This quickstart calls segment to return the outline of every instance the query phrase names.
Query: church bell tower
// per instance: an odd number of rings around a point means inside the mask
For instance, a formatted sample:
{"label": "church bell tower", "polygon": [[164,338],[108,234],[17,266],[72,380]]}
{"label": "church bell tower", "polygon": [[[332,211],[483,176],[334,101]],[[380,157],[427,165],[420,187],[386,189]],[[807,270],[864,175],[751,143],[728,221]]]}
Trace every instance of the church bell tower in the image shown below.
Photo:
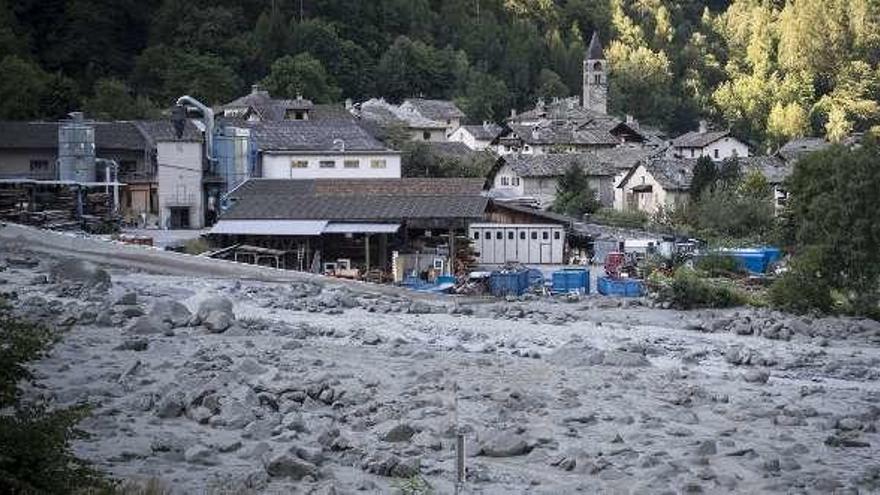
{"label": "church bell tower", "polygon": [[582,104],[584,108],[601,114],[607,114],[608,78],[608,66],[603,54],[603,48],[598,33],[594,31],[587,51],[585,56],[583,70],[583,97]]}

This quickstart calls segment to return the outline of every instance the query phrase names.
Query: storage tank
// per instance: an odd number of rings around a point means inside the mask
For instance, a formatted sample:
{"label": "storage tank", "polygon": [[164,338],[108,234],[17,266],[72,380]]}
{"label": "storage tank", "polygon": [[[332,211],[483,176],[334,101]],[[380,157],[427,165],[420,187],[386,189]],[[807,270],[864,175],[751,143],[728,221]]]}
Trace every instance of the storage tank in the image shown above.
{"label": "storage tank", "polygon": [[95,151],[95,129],[91,122],[86,122],[81,112],[70,113],[71,119],[63,122],[59,127],[59,150],[58,154],[59,166],[59,179],[63,181],[86,182],[96,182]]}

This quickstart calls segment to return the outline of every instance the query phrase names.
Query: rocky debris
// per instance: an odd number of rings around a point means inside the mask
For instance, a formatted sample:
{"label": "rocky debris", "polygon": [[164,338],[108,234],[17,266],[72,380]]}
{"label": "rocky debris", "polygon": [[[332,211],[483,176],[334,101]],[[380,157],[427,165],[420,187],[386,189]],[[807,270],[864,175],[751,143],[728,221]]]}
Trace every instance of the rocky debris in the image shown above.
{"label": "rocky debris", "polygon": [[137,295],[135,292],[128,292],[121,297],[113,304],[120,306],[135,306],[138,304]]}
{"label": "rocky debris", "polygon": [[6,257],[5,259],[6,267],[16,269],[31,269],[35,268],[39,266],[39,259],[32,257],[29,256],[25,257]]}
{"label": "rocky debris", "polygon": [[226,298],[218,296],[213,296],[201,302],[191,324],[196,325],[202,324],[210,333],[221,333],[227,330],[233,323],[235,319],[232,302]]}
{"label": "rocky debris", "polygon": [[386,442],[409,442],[412,437],[416,434],[416,430],[413,427],[406,423],[400,423],[391,428],[379,437]]}
{"label": "rocky debris", "polygon": [[169,325],[174,329],[186,326],[190,322],[192,315],[187,307],[178,301],[164,299],[156,302],[150,311],[149,316]]}
{"label": "rocky debris", "polygon": [[114,350],[118,350],[123,351],[125,350],[138,351],[138,352],[147,350],[149,343],[148,339],[140,338],[133,338],[125,341],[114,348]]}
{"label": "rocky debris", "polygon": [[382,452],[377,452],[368,456],[362,461],[361,466],[364,471],[384,477],[407,478],[418,475],[421,469],[421,461],[418,457],[404,458],[391,454]]}
{"label": "rocky debris", "polygon": [[838,432],[826,438],[824,442],[828,447],[849,448],[867,448],[871,446],[869,442],[862,440],[857,432]]}
{"label": "rocky debris", "polygon": [[54,283],[67,283],[73,285],[73,288],[91,292],[106,292],[111,286],[111,278],[108,272],[94,264],[89,262],[77,259],[68,259],[55,264],[50,271],[50,280]]}
{"label": "rocky debris", "polygon": [[135,335],[161,335],[165,334],[170,330],[170,326],[154,317],[150,316],[143,316],[139,318],[129,327],[128,332]]}
{"label": "rocky debris", "polygon": [[289,478],[295,480],[301,480],[306,477],[316,478],[318,473],[317,467],[313,464],[287,453],[276,455],[271,459],[266,466],[267,473],[272,477],[278,477]]}
{"label": "rocky debris", "polygon": [[179,417],[184,413],[186,406],[186,396],[183,392],[175,391],[167,394],[160,400],[155,413],[159,418],[165,419]]}
{"label": "rocky debris", "polygon": [[195,445],[185,450],[184,456],[187,463],[196,464],[211,466],[219,464],[219,461],[213,449],[203,445]]}
{"label": "rocky debris", "polygon": [[531,451],[531,447],[524,436],[514,431],[499,431],[490,433],[487,438],[479,443],[479,455],[491,457],[513,457],[527,454]]}
{"label": "rocky debris", "polygon": [[138,306],[124,306],[119,312],[123,317],[129,319],[142,316],[145,314],[142,308]]}
{"label": "rocky debris", "polygon": [[696,454],[699,456],[704,456],[715,455],[717,452],[716,442],[713,440],[705,440],[699,444],[696,450]]}
{"label": "rocky debris", "polygon": [[747,371],[743,374],[743,380],[747,382],[747,383],[764,384],[768,382],[770,375],[766,370],[751,369]]}
{"label": "rocky debris", "polygon": [[622,367],[644,367],[651,366],[650,362],[643,353],[612,350],[598,350],[580,343],[569,343],[550,354],[548,360],[554,364],[569,367],[584,367],[600,365]]}

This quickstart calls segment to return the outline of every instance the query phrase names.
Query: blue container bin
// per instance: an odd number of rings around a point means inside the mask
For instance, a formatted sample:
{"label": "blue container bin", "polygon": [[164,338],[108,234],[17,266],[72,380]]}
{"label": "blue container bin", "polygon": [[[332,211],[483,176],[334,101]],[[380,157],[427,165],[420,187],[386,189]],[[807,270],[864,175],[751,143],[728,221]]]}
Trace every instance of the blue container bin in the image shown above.
{"label": "blue container bin", "polygon": [[494,296],[501,297],[511,295],[519,296],[526,292],[529,287],[529,273],[526,269],[522,271],[508,272],[495,271],[491,273],[489,280],[490,291]]}
{"label": "blue container bin", "polygon": [[639,297],[645,294],[645,289],[643,281],[639,279],[613,279],[606,277],[599,277],[597,281],[597,291],[601,294],[609,296],[630,297]]}
{"label": "blue container bin", "polygon": [[764,249],[766,255],[768,264],[776,263],[780,261],[782,257],[782,253],[781,249],[773,247],[768,247]]}
{"label": "blue container bin", "polygon": [[588,269],[578,268],[571,268],[552,273],[552,291],[554,294],[559,293],[581,293],[588,294],[590,291],[590,277]]}

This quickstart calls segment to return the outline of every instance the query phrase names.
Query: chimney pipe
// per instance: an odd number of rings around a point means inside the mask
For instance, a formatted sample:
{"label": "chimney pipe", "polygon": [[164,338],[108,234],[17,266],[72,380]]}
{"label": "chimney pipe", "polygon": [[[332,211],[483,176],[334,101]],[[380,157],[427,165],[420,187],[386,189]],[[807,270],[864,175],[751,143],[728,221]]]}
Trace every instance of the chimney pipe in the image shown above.
{"label": "chimney pipe", "polygon": [[211,167],[213,168],[213,147],[214,113],[212,109],[190,96],[186,95],[179,98],[176,103],[180,106],[188,105],[194,107],[199,110],[202,114],[205,127],[205,154]]}

